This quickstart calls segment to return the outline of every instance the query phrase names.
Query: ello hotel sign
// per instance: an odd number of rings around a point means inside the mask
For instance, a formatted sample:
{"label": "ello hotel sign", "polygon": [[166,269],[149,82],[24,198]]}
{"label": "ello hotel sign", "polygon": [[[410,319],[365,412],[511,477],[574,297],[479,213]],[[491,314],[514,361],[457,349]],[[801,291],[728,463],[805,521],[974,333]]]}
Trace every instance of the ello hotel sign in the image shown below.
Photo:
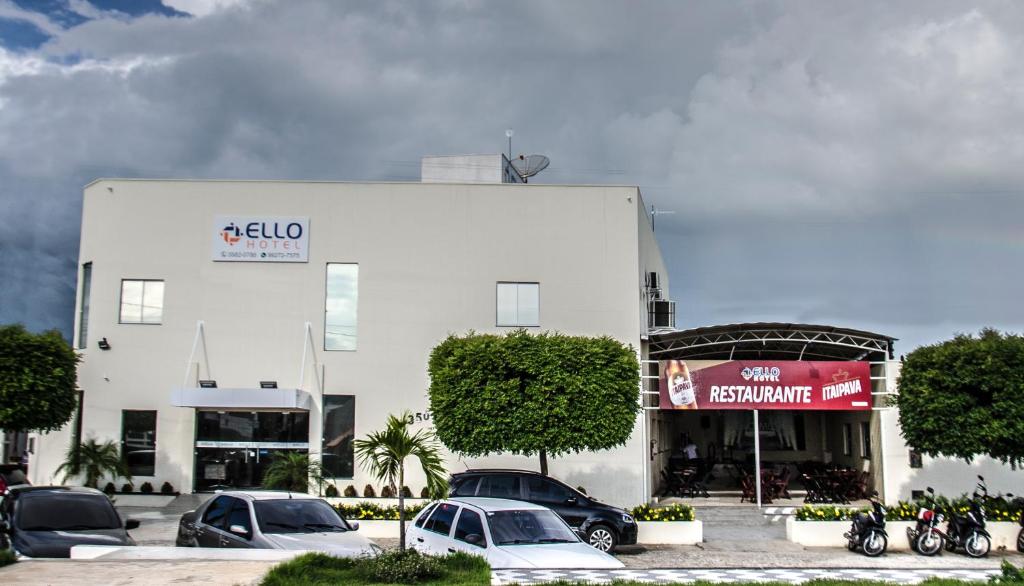
{"label": "ello hotel sign", "polygon": [[214,217],[212,233],[212,261],[258,262],[308,262],[309,223],[308,217],[276,217],[226,216]]}

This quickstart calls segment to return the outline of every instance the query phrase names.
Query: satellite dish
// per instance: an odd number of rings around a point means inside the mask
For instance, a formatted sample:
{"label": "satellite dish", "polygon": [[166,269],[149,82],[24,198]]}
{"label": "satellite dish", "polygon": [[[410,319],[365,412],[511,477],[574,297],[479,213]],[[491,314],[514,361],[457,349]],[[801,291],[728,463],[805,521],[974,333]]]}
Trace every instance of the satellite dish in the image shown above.
{"label": "satellite dish", "polygon": [[537,174],[547,168],[550,163],[549,158],[543,155],[529,155],[527,156],[521,155],[510,163],[513,167],[523,179],[525,183],[528,178]]}

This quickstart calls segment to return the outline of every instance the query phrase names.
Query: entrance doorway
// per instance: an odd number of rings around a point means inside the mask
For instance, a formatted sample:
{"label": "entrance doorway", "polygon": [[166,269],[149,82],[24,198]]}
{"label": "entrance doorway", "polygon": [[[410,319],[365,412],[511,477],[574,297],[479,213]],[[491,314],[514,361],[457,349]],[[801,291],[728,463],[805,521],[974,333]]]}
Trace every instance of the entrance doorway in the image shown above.
{"label": "entrance doorway", "polygon": [[277,454],[288,452],[308,453],[309,422],[308,411],[196,411],[196,423],[194,491],[201,492],[232,488],[260,488],[266,469]]}

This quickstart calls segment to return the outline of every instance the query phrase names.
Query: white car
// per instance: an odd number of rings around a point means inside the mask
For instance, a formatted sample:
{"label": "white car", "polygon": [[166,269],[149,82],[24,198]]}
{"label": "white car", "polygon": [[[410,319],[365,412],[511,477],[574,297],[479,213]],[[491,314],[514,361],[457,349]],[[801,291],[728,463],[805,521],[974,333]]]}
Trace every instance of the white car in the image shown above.
{"label": "white car", "polygon": [[377,554],[383,549],[357,532],[358,523],[346,520],[324,500],[304,493],[261,491],[222,491],[195,510],[184,514],[179,523],[176,545],[182,547],[238,548],[300,550],[318,551],[341,557],[357,557]]}
{"label": "white car", "polygon": [[546,507],[526,502],[503,499],[466,497],[446,500],[430,505],[418,514],[408,531],[407,541],[411,547],[423,553],[441,556],[459,551],[483,556],[494,569],[556,569],[611,569],[625,567],[616,558],[587,544],[556,514]]}

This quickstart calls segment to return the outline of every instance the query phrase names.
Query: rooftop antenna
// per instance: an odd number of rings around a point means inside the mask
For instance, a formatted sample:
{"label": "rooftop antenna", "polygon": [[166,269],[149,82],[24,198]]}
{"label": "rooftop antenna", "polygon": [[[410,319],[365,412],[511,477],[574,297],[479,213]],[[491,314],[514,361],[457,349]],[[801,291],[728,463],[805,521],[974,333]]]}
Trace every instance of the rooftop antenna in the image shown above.
{"label": "rooftop antenna", "polygon": [[665,210],[657,209],[652,203],[650,214],[651,214],[652,232],[654,231],[655,225],[655,217],[658,215],[668,215],[676,213],[672,210]]}
{"label": "rooftop antenna", "polygon": [[549,157],[543,155],[536,154],[527,156],[521,155],[512,161],[512,165],[515,170],[522,178],[524,183],[528,182],[528,178],[534,176],[548,167],[550,163]]}

